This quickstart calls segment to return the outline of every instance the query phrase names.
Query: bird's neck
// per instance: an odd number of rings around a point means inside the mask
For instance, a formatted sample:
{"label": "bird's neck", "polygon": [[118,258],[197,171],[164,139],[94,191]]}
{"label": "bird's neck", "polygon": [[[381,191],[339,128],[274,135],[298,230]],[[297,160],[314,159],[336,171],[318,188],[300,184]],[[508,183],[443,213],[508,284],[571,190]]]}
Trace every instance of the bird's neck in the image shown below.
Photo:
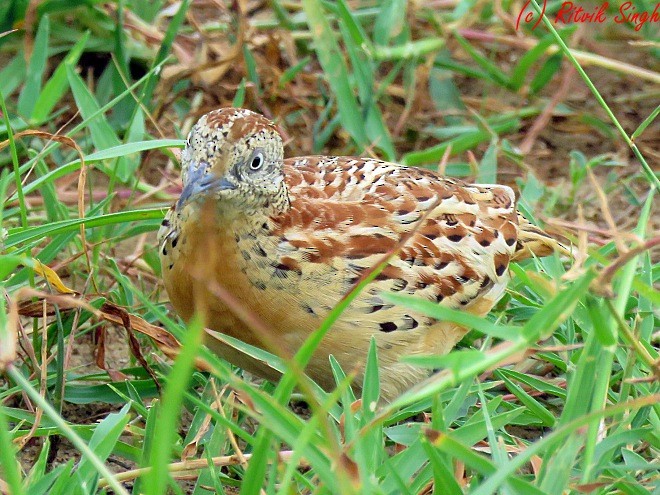
{"label": "bird's neck", "polygon": [[195,205],[193,215],[197,217],[198,224],[203,225],[209,223],[208,219],[215,217],[214,224],[227,234],[239,236],[259,233],[264,230],[264,225],[270,224],[271,220],[286,215],[290,208],[290,203],[287,191],[283,189],[282,193],[258,205],[252,205],[220,204],[212,201]]}

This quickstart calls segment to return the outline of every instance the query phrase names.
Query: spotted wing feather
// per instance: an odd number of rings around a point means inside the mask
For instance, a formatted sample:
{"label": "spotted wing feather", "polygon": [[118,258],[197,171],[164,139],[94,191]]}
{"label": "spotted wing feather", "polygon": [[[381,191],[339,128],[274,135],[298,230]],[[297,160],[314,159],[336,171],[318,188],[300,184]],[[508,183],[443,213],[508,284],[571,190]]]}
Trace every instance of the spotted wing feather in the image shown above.
{"label": "spotted wing feather", "polygon": [[[441,178],[421,168],[411,168],[376,160],[339,157],[308,157],[285,161],[285,172],[292,209],[285,215],[272,219],[274,235],[280,239],[278,250],[281,264],[300,271],[300,283],[304,288],[306,279],[331,280],[326,272],[333,272],[341,285],[340,294],[346,293],[359,278],[363,271],[375,265],[384,255],[395,249],[400,239],[414,229],[418,229],[350,311],[362,325],[372,323],[376,330],[389,331],[417,328],[420,318],[386,304],[378,295],[383,291],[394,291],[417,295],[453,308],[463,307],[469,310],[481,297],[496,302],[503,292],[508,280],[508,264],[516,248],[518,231],[513,191],[505,186],[472,185],[453,179]],[[323,306],[324,290],[311,284],[311,293],[304,296],[313,309]],[[416,225],[430,207],[434,208],[420,225]],[[383,312],[391,312],[387,319]]]}

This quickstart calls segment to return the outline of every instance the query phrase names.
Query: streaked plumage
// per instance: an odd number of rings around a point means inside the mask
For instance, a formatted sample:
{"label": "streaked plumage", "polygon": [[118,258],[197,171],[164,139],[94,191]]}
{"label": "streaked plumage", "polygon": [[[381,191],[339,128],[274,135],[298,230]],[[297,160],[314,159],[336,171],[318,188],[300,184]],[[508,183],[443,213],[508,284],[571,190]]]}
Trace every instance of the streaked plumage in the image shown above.
{"label": "streaked plumage", "polygon": [[[357,298],[328,333],[306,371],[326,389],[334,384],[327,357],[331,352],[346,371],[361,370],[371,337],[375,336],[379,351],[383,398],[390,399],[427,376],[427,371],[398,362],[401,355],[446,353],[464,336],[464,329],[385,302],[379,294],[389,291],[406,293],[481,316],[486,315],[503,294],[509,279],[509,261],[534,253],[541,256],[551,253],[555,242],[517,213],[513,191],[507,186],[469,184],[419,168],[412,168],[367,158],[311,156],[283,160],[283,143],[275,125],[260,115],[243,109],[219,109],[201,118],[191,132],[182,155],[183,196],[168,213],[159,234],[164,283],[174,307],[184,319],[189,319],[202,299],[208,306],[209,327],[260,347],[263,341],[213,295],[212,286],[222,286],[269,326],[277,343],[292,354],[353,286],[363,271],[372,267],[414,227],[431,206],[436,205],[382,273]],[[228,360],[255,373],[275,379],[266,367],[219,344],[214,350]],[[196,282],[192,274],[196,263],[204,265],[204,280]]]}

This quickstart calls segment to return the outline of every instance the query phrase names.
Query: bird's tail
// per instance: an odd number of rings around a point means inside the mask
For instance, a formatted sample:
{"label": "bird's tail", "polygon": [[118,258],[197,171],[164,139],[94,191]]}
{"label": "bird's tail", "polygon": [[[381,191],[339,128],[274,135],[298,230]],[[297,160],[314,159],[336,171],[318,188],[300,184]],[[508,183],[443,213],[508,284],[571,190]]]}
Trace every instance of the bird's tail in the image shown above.
{"label": "bird's tail", "polygon": [[516,261],[528,258],[534,255],[538,257],[548,256],[555,251],[570,256],[572,255],[570,249],[563,245],[540,228],[534,225],[530,222],[518,211],[518,220],[519,224],[518,239],[516,249],[512,259]]}

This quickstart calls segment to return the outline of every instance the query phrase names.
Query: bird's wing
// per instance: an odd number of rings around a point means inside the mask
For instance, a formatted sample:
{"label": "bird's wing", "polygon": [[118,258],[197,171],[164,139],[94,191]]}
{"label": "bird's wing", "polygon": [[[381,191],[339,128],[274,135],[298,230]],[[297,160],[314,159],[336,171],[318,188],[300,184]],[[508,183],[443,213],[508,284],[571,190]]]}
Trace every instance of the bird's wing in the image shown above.
{"label": "bird's wing", "polygon": [[[509,187],[497,185],[471,185],[455,179],[443,178],[425,169],[406,167],[377,160],[345,157],[305,157],[285,161],[285,174],[290,194],[291,208],[287,214],[273,219],[273,232],[278,239],[281,264],[294,266],[305,274],[333,272],[344,281],[343,292],[348,291],[363,271],[377,264],[384,255],[392,251],[406,234],[411,236],[370,287],[371,298],[363,298],[364,311],[381,311],[387,307],[376,295],[379,291],[399,291],[418,295],[454,308],[469,307],[484,295],[494,303],[501,296],[508,280],[508,265],[517,247],[519,230],[514,194]],[[386,330],[416,327],[415,322],[397,321]]]}

